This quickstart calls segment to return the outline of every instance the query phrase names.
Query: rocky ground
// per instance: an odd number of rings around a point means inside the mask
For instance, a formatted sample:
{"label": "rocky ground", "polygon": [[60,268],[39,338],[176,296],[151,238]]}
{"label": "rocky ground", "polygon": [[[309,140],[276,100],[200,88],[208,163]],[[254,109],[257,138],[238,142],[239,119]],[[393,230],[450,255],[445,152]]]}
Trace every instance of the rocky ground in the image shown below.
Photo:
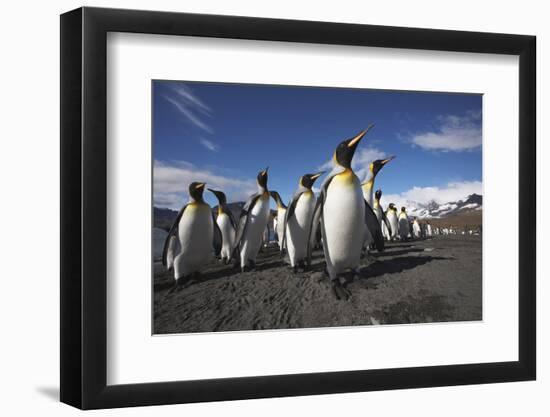
{"label": "rocky ground", "polygon": [[481,237],[456,235],[409,242],[388,243],[384,252],[374,254],[373,263],[365,259],[361,272],[362,276],[346,286],[353,296],[347,301],[337,300],[332,293],[328,279],[324,274],[324,260],[321,251],[315,252],[312,271],[294,274],[280,257],[277,247],[270,247],[258,256],[256,271],[243,273],[228,266],[215,262],[205,269],[201,280],[176,292],[168,293],[173,284],[173,276],[156,263],[154,279],[154,334],[271,329],[299,328],[482,320],[482,252]]}

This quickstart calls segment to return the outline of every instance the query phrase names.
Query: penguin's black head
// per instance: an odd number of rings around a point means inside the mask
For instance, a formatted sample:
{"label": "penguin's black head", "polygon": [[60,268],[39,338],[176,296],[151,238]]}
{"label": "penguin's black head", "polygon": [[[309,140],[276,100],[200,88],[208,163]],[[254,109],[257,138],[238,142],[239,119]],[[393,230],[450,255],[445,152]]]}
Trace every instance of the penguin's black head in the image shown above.
{"label": "penguin's black head", "polygon": [[389,207],[389,209],[393,210],[395,209],[395,205],[394,203],[390,203],[388,207]]}
{"label": "penguin's black head", "polygon": [[370,168],[372,172],[374,177],[375,177],[382,168],[389,162],[395,158],[395,156],[390,156],[389,158],[376,160],[371,163]]}
{"label": "penguin's black head", "polygon": [[321,172],[313,174],[306,174],[301,177],[300,181],[300,185],[308,189],[311,189],[316,179],[320,177],[324,172],[324,171]]}
{"label": "penguin's black head", "polygon": [[221,205],[225,205],[227,202],[225,193],[224,193],[221,191],[219,191],[208,188],[208,190],[214,194],[218,200],[220,206]]}
{"label": "penguin's black head", "polygon": [[334,155],[334,159],[337,164],[345,168],[350,169],[353,156],[358,145],[361,140],[373,125],[369,125],[366,129],[362,131],[354,137],[343,141],[338,145],[335,151]]}
{"label": "penguin's black head", "polygon": [[286,207],[277,191],[271,191],[269,192],[271,196],[275,201],[277,205],[277,207],[281,207],[286,209]]}
{"label": "penguin's black head", "polygon": [[194,199],[196,201],[202,201],[203,197],[203,193],[206,183],[200,182],[194,182],[189,185],[189,193],[190,197]]}
{"label": "penguin's black head", "polygon": [[268,171],[269,167],[266,167],[266,169],[259,172],[257,176],[257,182],[259,186],[265,189],[267,189],[268,173]]}
{"label": "penguin's black head", "polygon": [[375,193],[375,199],[380,200],[380,199],[382,195],[382,191],[379,189],[380,190],[376,190]]}
{"label": "penguin's black head", "polygon": [[406,208],[405,207],[401,207],[401,212],[405,212],[406,210]]}

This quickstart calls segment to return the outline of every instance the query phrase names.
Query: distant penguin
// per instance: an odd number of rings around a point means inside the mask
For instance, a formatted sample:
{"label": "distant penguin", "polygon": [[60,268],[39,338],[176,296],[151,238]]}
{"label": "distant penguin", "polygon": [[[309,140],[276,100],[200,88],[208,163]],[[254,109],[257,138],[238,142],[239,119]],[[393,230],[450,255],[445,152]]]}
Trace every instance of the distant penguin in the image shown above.
{"label": "distant penguin", "polygon": [[240,215],[237,235],[235,244],[239,254],[241,269],[243,272],[248,268],[254,269],[256,264],[256,258],[262,244],[264,233],[267,227],[270,210],[269,197],[270,195],[267,188],[268,174],[268,167],[257,174],[257,183],[258,191],[250,197],[243,208]]}
{"label": "distant penguin", "polygon": [[395,158],[395,156],[390,156],[389,158],[381,160],[376,160],[369,164],[367,175],[364,181],[361,186],[364,197],[368,204],[373,208],[373,199],[374,185],[375,179],[378,174],[383,167],[389,162]]}
{"label": "distant penguin", "polygon": [[179,252],[179,242],[178,238],[175,234],[173,235],[172,235],[168,241],[168,245],[166,257],[166,268],[167,270],[171,270],[173,268],[174,264],[174,260],[177,255]]}
{"label": "distant penguin", "polygon": [[231,211],[227,207],[227,202],[226,195],[221,191],[219,191],[208,188],[208,190],[214,194],[218,201],[218,208],[216,218],[216,222],[222,234],[222,238],[221,259],[225,264],[229,263],[232,257],[233,248],[235,244],[235,240],[237,227],[236,222]]}
{"label": "distant penguin", "polygon": [[391,227],[391,231],[388,229],[386,229],[388,234],[387,236],[388,240],[392,241],[396,239],[398,235],[398,222],[397,209],[393,203],[390,203],[386,212],[386,215],[389,223]]}
{"label": "distant penguin", "polygon": [[374,203],[373,210],[380,224],[381,229],[384,236],[389,235],[391,236],[392,232],[392,228],[391,224],[390,224],[381,204],[380,200],[382,196],[382,190],[378,189],[375,193]]}
{"label": "distant penguin", "polygon": [[428,222],[426,222],[426,237],[431,237],[432,235],[432,228],[430,223]]}
{"label": "distant penguin", "polygon": [[[376,160],[369,164],[369,168],[367,172],[367,176],[365,182],[361,186],[363,195],[366,201],[370,207],[374,209],[373,192],[375,179],[381,169],[390,161],[396,157],[392,156],[388,158],[383,160]],[[363,244],[363,248],[367,253],[370,247],[372,247],[373,243],[373,237],[372,239],[373,231],[369,227]]]}
{"label": "distant penguin", "polygon": [[[166,238],[162,257],[163,265],[167,266],[172,263],[172,260],[168,261],[168,252],[173,259],[175,286],[183,284],[190,280],[192,274],[198,273],[212,258],[220,253],[222,241],[221,231],[217,225],[211,208],[203,199],[203,194],[205,183],[199,182],[192,182],[189,187],[190,201],[179,212]],[[177,241],[173,240],[173,236],[177,237]]]}
{"label": "distant penguin", "polygon": [[402,207],[399,216],[398,221],[399,219],[399,236],[401,240],[406,240],[410,235],[410,226],[408,216],[405,207]]}
{"label": "distant penguin", "polygon": [[415,217],[413,221],[413,234],[414,238],[418,239],[421,238],[421,228],[417,218]]}
{"label": "distant penguin", "polygon": [[290,202],[284,219],[283,238],[283,246],[287,248],[290,264],[295,273],[299,266],[306,270],[305,262],[307,255],[307,249],[312,219],[316,203],[316,199],[315,195],[311,189],[316,179],[320,177],[324,172],[312,174],[305,174],[300,178],[298,187]]}
{"label": "distant penguin", "polygon": [[271,197],[275,200],[277,207],[277,212],[276,216],[274,220],[274,230],[277,234],[277,238],[280,250],[283,250],[282,241],[283,243],[284,227],[284,220],[286,213],[287,207],[283,202],[278,192],[276,191],[270,191]]}
{"label": "distant penguin", "polygon": [[374,240],[377,246],[383,248],[384,242],[376,216],[363,197],[360,182],[351,167],[351,162],[356,149],[360,141],[372,126],[350,139],[342,141],[337,147],[333,157],[335,165],[323,184],[317,201],[313,218],[313,226],[310,231],[310,238],[308,244],[308,265],[311,264],[311,252],[316,240],[317,230],[319,226],[321,230],[327,272],[331,280],[333,293],[339,299],[348,299],[350,294],[340,281],[341,274],[350,269],[359,274],[360,258],[362,245],[368,232],[367,224],[375,230]]}

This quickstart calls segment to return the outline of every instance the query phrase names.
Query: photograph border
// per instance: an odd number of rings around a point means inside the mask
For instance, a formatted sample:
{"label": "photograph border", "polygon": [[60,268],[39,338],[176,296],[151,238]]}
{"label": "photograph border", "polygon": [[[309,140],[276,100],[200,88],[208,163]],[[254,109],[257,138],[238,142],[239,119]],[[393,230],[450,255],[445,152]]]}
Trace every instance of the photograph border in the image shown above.
{"label": "photograph border", "polygon": [[[95,8],[84,7],[61,15],[60,47],[61,149],[61,242],[60,371],[61,401],[82,409],[89,409],[322,394],[532,380],[536,379],[536,38],[532,36],[304,21],[228,16]],[[326,44],[515,55],[519,56],[519,204],[518,361],[316,373],[262,376],[153,383],[107,385],[107,64],[107,32],[118,32]]]}

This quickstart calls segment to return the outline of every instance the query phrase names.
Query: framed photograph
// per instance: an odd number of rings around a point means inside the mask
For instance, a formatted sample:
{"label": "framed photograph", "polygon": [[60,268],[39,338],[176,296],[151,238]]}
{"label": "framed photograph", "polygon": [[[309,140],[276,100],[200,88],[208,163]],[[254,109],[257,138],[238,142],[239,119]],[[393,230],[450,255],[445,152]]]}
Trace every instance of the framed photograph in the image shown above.
{"label": "framed photograph", "polygon": [[61,402],[87,409],[533,380],[536,376],[535,37],[530,36],[255,18],[92,8],[81,8],[61,15]]}

